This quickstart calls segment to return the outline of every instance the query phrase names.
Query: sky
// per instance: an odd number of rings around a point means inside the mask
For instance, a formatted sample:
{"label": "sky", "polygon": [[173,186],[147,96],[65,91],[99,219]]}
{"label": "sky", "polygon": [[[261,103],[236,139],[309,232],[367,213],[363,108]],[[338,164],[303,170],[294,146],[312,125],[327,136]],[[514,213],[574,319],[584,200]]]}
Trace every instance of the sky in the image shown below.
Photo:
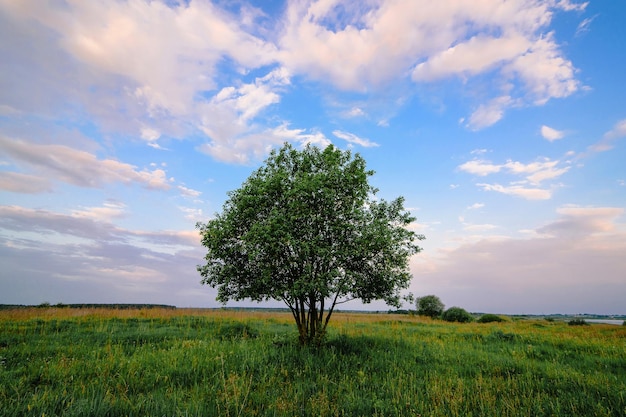
{"label": "sky", "polygon": [[[237,189],[273,150],[288,142],[297,146],[330,144],[361,155],[375,173],[370,180],[384,200],[405,196],[405,206],[417,219],[411,228],[427,237],[410,263],[413,279],[408,290],[417,296],[436,294],[447,307],[460,306],[469,311],[509,314],[626,314],[626,3],[622,1],[534,0],[321,0],[317,1],[237,0],[106,0],[0,0],[0,304],[72,303],[155,303],[189,307],[220,307],[215,289],[201,285],[197,268],[205,254],[194,226],[219,214],[230,190]],[[382,301],[366,305],[353,301],[341,308],[387,310]]]}

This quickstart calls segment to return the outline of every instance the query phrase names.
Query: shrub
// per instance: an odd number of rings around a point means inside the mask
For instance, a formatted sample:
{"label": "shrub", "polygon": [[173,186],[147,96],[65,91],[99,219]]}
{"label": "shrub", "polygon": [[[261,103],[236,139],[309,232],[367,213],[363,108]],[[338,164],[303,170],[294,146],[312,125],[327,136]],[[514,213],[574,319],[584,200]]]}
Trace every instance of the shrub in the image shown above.
{"label": "shrub", "polygon": [[568,322],[568,325],[573,326],[589,325],[588,324],[584,319],[573,319]]}
{"label": "shrub", "polygon": [[442,314],[442,319],[449,322],[456,322],[465,323],[473,321],[473,316],[466,311],[462,308],[458,307],[451,307]]}
{"label": "shrub", "polygon": [[497,315],[493,314],[484,314],[476,321],[479,323],[502,322],[506,320]]}

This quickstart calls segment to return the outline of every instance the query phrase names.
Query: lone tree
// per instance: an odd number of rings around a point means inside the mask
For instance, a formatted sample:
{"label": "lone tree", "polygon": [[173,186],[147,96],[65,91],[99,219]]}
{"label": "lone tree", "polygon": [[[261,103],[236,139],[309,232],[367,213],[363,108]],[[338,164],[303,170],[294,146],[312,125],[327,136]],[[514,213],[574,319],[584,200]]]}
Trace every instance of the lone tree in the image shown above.
{"label": "lone tree", "polygon": [[432,295],[428,295],[416,299],[417,314],[434,318],[441,316],[444,311],[445,306],[438,296]]}
{"label": "lone tree", "polygon": [[367,303],[379,299],[399,308],[401,299],[400,290],[407,288],[411,278],[408,268],[409,257],[421,250],[414,242],[425,238],[406,228],[414,219],[403,207],[403,197],[389,202],[373,198],[377,190],[368,184],[368,178],[374,172],[366,170],[365,161],[360,155],[342,151],[330,145],[323,150],[310,145],[300,151],[286,143],[281,149],[272,151],[264,165],[253,173],[240,188],[229,193],[221,214],[206,223],[197,223],[206,250],[206,264],[197,266],[203,283],[218,288],[218,301],[250,299],[255,301],[282,300],[289,308],[297,325],[300,344],[319,343],[323,340],[328,324],[336,305],[358,298]]}

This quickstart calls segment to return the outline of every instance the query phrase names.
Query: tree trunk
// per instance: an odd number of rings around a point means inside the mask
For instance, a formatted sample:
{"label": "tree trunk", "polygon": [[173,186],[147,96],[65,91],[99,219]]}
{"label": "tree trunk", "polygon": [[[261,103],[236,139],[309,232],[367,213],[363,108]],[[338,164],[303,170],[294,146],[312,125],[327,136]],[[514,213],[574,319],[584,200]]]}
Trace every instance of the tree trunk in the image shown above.
{"label": "tree trunk", "polygon": [[314,298],[308,299],[309,307],[307,310],[304,299],[299,299],[295,301],[295,305],[286,302],[290,309],[295,320],[299,334],[299,343],[302,345],[321,345],[325,337],[327,321],[324,323],[324,312],[323,310],[324,304],[322,299],[319,307]]}

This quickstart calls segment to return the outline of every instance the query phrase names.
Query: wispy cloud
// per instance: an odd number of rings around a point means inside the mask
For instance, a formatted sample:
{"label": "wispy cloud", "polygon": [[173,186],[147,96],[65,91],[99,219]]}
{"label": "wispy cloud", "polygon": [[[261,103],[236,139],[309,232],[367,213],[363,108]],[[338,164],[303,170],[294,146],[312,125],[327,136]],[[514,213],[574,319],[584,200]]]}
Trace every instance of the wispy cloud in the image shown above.
{"label": "wispy cloud", "polygon": [[358,107],[353,107],[348,110],[344,112],[343,113],[344,116],[349,118],[360,117],[365,115],[366,113],[365,112],[362,108]]}
{"label": "wispy cloud", "polygon": [[376,147],[380,146],[380,145],[368,139],[362,138],[356,135],[351,133],[338,130],[333,130],[333,135],[340,139],[344,140],[349,143],[365,147]]}
{"label": "wispy cloud", "polygon": [[546,189],[533,187],[529,187],[522,185],[512,185],[504,186],[496,183],[496,184],[479,183],[476,185],[487,191],[494,191],[505,194],[523,198],[529,200],[544,200],[552,198],[552,191]]}
{"label": "wispy cloud", "polygon": [[71,216],[78,219],[88,219],[101,222],[109,222],[126,216],[126,205],[123,203],[115,201],[108,201],[99,207],[87,207],[71,211]]}
{"label": "wispy cloud", "polygon": [[188,197],[195,198],[199,197],[202,193],[201,191],[195,190],[181,185],[176,186],[183,196]]}
{"label": "wispy cloud", "polygon": [[576,35],[579,36],[589,31],[591,26],[591,23],[596,19],[598,15],[594,15],[594,16],[583,19],[578,26],[576,30]]}
{"label": "wispy cloud", "polygon": [[481,104],[471,115],[466,125],[466,126],[472,130],[479,130],[492,125],[499,121],[503,117],[505,110],[513,105],[514,101],[510,96],[506,95],[493,99],[487,103]]}
{"label": "wispy cloud", "polygon": [[493,191],[515,196],[531,200],[542,200],[551,198],[554,190],[557,186],[553,185],[551,188],[539,187],[543,182],[556,179],[570,170],[570,166],[561,166],[561,161],[545,158],[529,163],[523,163],[510,160],[503,164],[493,164],[492,162],[478,159],[471,160],[458,166],[457,169],[480,177],[484,177],[502,172],[511,175],[524,178],[521,180],[510,181],[508,185],[502,185],[498,183],[479,183],[476,185],[486,191]]}
{"label": "wispy cloud", "polygon": [[503,171],[505,171],[511,174],[524,176],[531,184],[539,184],[546,180],[557,178],[569,171],[570,166],[558,167],[561,162],[557,160],[550,160],[548,157],[541,160],[525,164],[517,161],[510,160],[503,164],[494,164],[488,161],[478,159],[469,161],[458,166],[459,170],[475,175],[481,176],[485,176]]}
{"label": "wispy cloud", "polygon": [[614,142],[619,139],[626,136],[626,119],[623,119],[615,124],[615,126],[604,134],[601,140],[594,144],[589,147],[589,151],[594,152],[602,152],[610,150],[614,147]]}
{"label": "wispy cloud", "polygon": [[[138,184],[146,188],[166,190],[170,188],[165,171],[161,169],[147,170],[138,170],[136,166],[110,159],[98,159],[94,154],[62,145],[44,144],[36,144],[17,139],[0,136],[0,151],[12,158],[15,164],[33,171],[36,175],[21,176],[13,174],[13,180],[30,181],[30,189],[46,189],[44,181],[55,180],[82,187],[97,188],[109,183]],[[28,188],[29,184],[23,184]]]}

